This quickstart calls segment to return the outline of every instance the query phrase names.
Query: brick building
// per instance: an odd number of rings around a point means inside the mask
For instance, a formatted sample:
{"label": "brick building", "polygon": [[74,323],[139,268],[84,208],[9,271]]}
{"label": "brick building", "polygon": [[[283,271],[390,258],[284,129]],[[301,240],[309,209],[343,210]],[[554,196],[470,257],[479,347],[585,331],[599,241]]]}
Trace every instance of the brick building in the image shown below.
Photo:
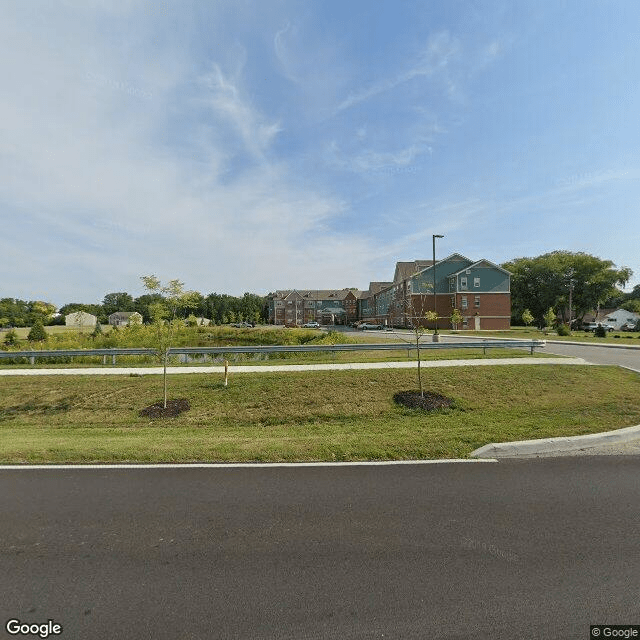
{"label": "brick building", "polygon": [[269,296],[269,323],[279,325],[298,326],[314,320],[323,325],[342,325],[351,323],[357,319],[359,290],[355,289],[343,289],[339,290],[281,290]]}
{"label": "brick building", "polygon": [[[427,322],[424,316],[427,311],[438,311],[438,328],[451,328],[450,316],[455,308],[463,315],[458,329],[481,330],[509,329],[511,316],[510,273],[492,262],[483,259],[475,261],[456,253],[434,264],[430,259],[396,263],[393,282],[371,282],[367,291],[353,289],[331,290],[277,291],[269,299],[269,323],[297,326],[313,320],[323,324],[348,324],[358,319],[394,327],[408,327],[418,325],[435,328],[435,322]],[[434,291],[434,271],[435,275],[435,296]]]}

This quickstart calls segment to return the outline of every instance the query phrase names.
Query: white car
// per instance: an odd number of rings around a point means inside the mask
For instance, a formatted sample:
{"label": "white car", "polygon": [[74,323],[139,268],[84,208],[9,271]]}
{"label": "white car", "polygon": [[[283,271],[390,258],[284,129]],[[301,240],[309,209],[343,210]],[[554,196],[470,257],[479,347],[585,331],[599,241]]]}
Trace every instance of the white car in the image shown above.
{"label": "white car", "polygon": [[380,330],[384,327],[382,325],[378,324],[363,323],[356,327],[360,330]]}
{"label": "white car", "polygon": [[303,328],[320,328],[320,324],[318,322],[314,321],[310,321],[302,325]]}
{"label": "white car", "polygon": [[614,330],[614,328],[611,324],[603,323],[589,322],[584,325],[584,330],[588,332],[589,331],[594,331],[598,326],[602,326],[606,331],[610,332]]}

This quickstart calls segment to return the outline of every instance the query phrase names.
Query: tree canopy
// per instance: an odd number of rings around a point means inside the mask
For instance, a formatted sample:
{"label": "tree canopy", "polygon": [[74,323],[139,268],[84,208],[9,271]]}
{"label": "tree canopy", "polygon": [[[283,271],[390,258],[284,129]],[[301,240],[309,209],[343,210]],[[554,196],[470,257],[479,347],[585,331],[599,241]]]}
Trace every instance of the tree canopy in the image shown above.
{"label": "tree canopy", "polygon": [[542,324],[545,314],[551,307],[563,322],[568,321],[570,291],[571,297],[572,317],[579,319],[614,295],[623,293],[616,287],[625,285],[632,275],[632,271],[627,267],[616,268],[613,262],[580,252],[556,251],[533,258],[517,258],[501,265],[512,274],[511,282],[512,314],[513,318],[520,319],[525,309],[529,308],[537,323]]}

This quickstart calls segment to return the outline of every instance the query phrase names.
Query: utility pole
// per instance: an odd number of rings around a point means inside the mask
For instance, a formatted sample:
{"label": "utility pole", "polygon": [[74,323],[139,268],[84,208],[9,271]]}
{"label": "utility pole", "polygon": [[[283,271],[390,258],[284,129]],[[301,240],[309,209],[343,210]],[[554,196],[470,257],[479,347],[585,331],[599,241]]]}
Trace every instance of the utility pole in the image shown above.
{"label": "utility pole", "polygon": [[[436,264],[435,241],[436,238],[443,238],[443,235],[437,235],[432,235],[433,249],[433,279],[434,311],[437,315],[437,309],[436,302],[437,304],[436,291]],[[438,335],[438,320],[436,314],[435,326],[435,330],[434,335]]]}

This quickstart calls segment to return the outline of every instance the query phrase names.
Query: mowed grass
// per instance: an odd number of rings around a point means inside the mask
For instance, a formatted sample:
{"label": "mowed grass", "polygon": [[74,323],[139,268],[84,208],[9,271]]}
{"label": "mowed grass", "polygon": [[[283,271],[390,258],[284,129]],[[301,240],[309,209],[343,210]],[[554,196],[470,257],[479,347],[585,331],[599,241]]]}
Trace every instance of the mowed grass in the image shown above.
{"label": "mowed grass", "polygon": [[634,372],[612,367],[513,365],[508,366],[428,369],[423,372],[424,388],[454,398],[456,407],[429,414],[396,406],[392,397],[397,391],[417,388],[415,370],[376,370],[234,375],[225,389],[219,375],[173,375],[169,381],[170,398],[188,398],[192,410],[173,419],[142,419],[137,412],[161,398],[162,377],[93,376],[7,377],[0,379],[0,459],[1,463],[261,461],[371,460],[466,457],[472,450],[490,442],[586,434],[640,423],[640,378]]}

